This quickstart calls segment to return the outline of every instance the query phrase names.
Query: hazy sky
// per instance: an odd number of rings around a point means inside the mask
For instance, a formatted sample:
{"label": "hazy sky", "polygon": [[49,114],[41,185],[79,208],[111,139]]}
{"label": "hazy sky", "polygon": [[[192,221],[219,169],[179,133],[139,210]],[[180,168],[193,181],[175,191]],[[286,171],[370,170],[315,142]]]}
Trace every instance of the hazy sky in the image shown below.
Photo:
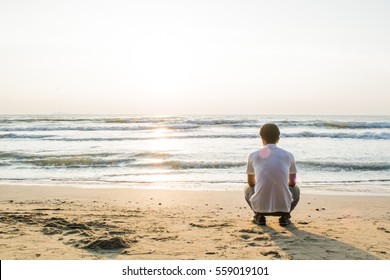
{"label": "hazy sky", "polygon": [[84,1],[0,0],[0,113],[59,113],[135,114],[390,114],[390,1],[342,1],[295,1],[228,1],[192,1],[98,0]]}

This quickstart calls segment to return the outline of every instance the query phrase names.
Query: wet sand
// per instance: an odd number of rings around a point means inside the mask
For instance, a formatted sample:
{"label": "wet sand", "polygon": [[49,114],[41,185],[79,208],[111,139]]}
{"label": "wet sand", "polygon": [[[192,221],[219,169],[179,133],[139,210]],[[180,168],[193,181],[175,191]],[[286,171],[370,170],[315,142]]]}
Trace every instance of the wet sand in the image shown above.
{"label": "wet sand", "polygon": [[268,217],[266,226],[258,226],[251,222],[253,216],[240,191],[182,191],[160,190],[118,189],[89,189],[66,187],[26,186],[11,186],[1,185],[0,190],[0,259],[160,259],[296,259],[313,260],[330,259],[334,260],[349,259],[390,259],[390,197],[366,196],[344,196],[312,195],[302,194],[300,203],[292,214],[292,224],[285,227],[279,226],[277,217]]}

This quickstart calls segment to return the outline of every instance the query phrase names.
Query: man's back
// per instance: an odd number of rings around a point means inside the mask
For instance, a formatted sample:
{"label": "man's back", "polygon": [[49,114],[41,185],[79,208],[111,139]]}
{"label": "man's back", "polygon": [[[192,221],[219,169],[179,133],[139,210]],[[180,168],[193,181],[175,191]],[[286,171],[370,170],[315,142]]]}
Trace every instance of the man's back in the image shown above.
{"label": "man's back", "polygon": [[296,170],[294,158],[292,154],[284,150],[277,147],[276,144],[268,144],[259,150],[250,154],[248,161],[247,172],[248,175],[252,174],[256,176],[256,181],[254,194],[250,199],[253,211],[261,213],[290,212],[291,208],[292,196],[288,184],[289,174],[295,174]]}

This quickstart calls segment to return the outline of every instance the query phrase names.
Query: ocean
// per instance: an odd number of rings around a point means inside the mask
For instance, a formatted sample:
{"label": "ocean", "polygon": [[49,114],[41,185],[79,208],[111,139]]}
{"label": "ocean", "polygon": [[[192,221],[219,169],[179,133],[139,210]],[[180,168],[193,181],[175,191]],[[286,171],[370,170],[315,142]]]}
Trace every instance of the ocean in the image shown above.
{"label": "ocean", "polygon": [[298,171],[298,183],[303,193],[390,195],[390,116],[177,116],[87,115],[1,115],[0,120],[0,184],[6,184],[68,186],[90,187],[209,190],[241,190],[246,182],[246,164],[249,153],[260,148],[259,129],[262,124],[273,121],[281,128],[281,138],[278,146],[294,154]]}

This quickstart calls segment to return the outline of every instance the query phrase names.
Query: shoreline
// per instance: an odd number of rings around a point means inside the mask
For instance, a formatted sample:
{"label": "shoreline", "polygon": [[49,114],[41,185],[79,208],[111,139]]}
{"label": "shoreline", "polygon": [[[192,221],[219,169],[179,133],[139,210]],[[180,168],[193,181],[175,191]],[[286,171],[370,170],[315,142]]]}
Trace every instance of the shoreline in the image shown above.
{"label": "shoreline", "polygon": [[[101,183],[84,183],[68,181],[70,182],[44,182],[38,181],[36,182],[32,181],[24,182],[5,181],[0,182],[0,186],[29,187],[63,188],[80,189],[89,189],[93,190],[106,189],[144,190],[146,191],[150,190],[173,191],[192,191],[196,192],[200,191],[225,192],[239,192],[246,186],[244,181],[241,188],[222,188],[202,187],[198,188],[192,187],[177,187],[155,186],[148,184],[147,186],[131,185],[124,183],[114,183],[116,182],[108,183],[107,182]],[[342,185],[342,186],[332,183],[333,184],[310,185],[306,184],[304,185],[300,184],[299,186],[303,194],[308,195],[342,196],[355,196],[384,197],[382,196],[390,197],[390,186],[386,185],[352,184]]]}
{"label": "shoreline", "polygon": [[0,250],[0,259],[189,259],[306,259],[310,260],[329,259],[390,259],[390,200],[390,196],[316,195],[302,193],[300,202],[292,215],[293,224],[286,227],[280,227],[276,217],[267,217],[267,226],[257,226],[251,222],[252,214],[244,199],[242,191],[224,191],[153,190],[122,188],[87,188],[69,187],[0,185]]}

